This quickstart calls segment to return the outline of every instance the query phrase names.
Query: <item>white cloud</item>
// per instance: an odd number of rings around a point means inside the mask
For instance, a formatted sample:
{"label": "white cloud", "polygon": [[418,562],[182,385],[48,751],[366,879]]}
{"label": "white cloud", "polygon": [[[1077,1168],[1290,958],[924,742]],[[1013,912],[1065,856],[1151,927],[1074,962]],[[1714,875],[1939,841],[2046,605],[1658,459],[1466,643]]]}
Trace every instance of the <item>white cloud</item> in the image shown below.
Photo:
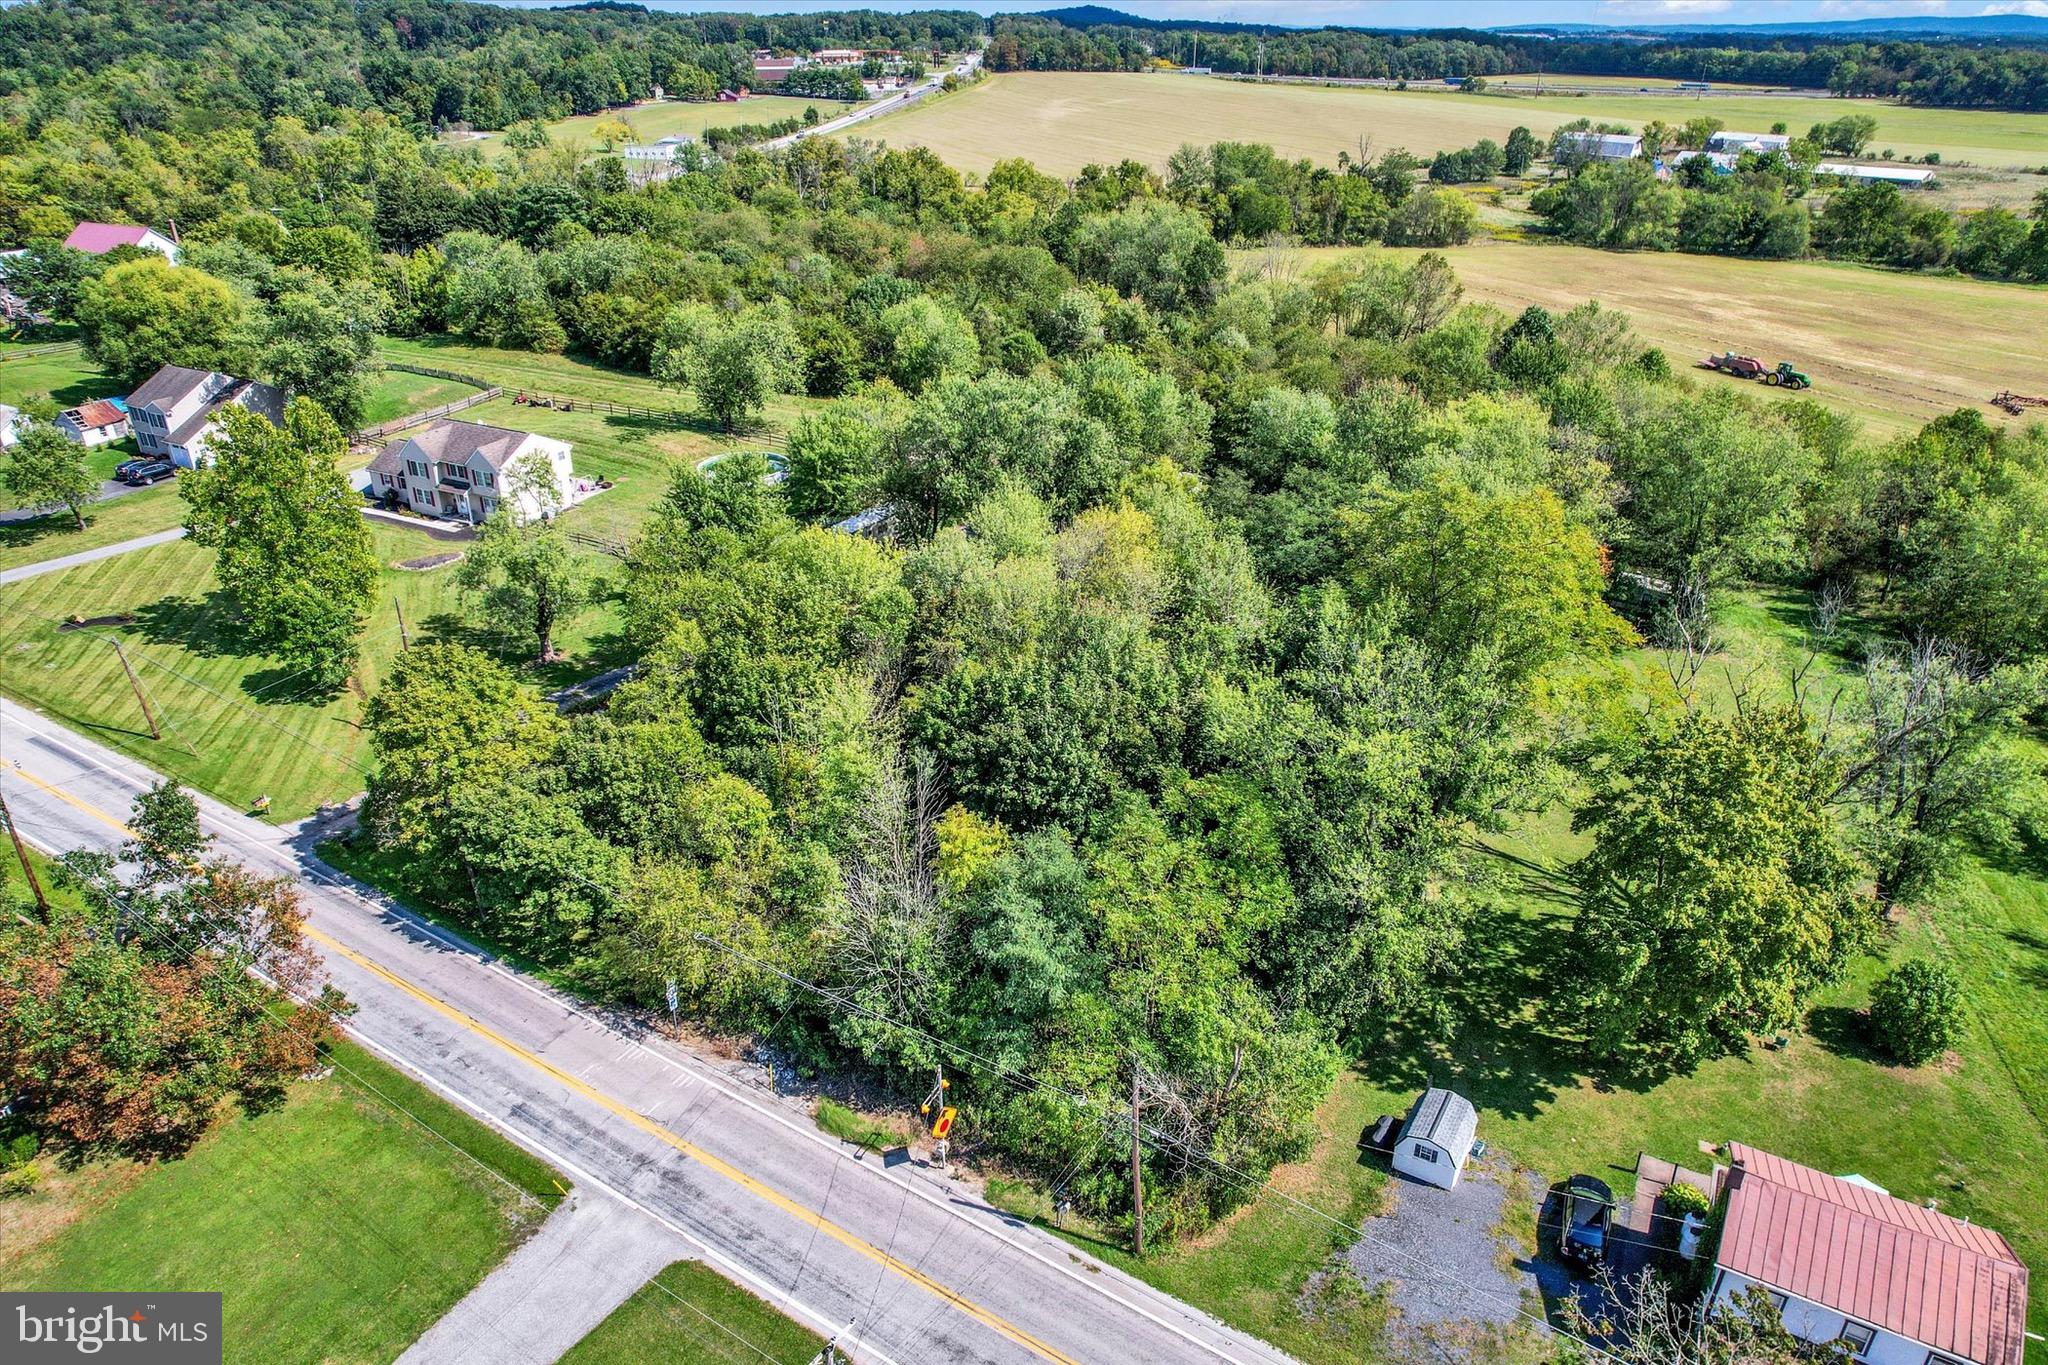
{"label": "white cloud", "polygon": [[1816,18],[1845,18],[1886,17],[1939,14],[1949,11],[1950,0],[1823,0],[1816,10]]}
{"label": "white cloud", "polygon": [[1998,0],[1984,6],[1978,12],[1984,15],[2003,15],[2010,14],[2048,17],[2048,0]]}

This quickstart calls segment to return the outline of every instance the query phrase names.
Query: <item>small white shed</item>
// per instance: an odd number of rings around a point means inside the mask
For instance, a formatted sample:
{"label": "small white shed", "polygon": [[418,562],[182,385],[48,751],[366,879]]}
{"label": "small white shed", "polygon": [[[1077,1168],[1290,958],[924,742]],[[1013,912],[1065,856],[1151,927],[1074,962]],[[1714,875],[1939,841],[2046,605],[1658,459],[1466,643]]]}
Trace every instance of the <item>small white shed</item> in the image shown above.
{"label": "small white shed", "polygon": [[1476,1133],[1476,1112],[1468,1100],[1444,1088],[1426,1089],[1408,1114],[1392,1153],[1393,1170],[1417,1180],[1447,1189],[1454,1188],[1469,1156]]}

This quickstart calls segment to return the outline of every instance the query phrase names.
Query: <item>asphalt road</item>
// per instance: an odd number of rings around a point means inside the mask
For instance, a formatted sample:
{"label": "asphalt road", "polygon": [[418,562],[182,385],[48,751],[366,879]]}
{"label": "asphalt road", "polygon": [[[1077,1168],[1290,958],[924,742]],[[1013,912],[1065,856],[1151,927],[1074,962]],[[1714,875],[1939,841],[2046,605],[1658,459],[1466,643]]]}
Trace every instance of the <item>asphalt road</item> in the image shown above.
{"label": "asphalt road", "polygon": [[16,582],[179,539],[187,535],[183,526],[163,531],[0,571],[0,584]]}
{"label": "asphalt road", "polygon": [[[359,1006],[348,1027],[357,1038],[586,1185],[596,1185],[649,1213],[726,1273],[866,1361],[895,1365],[931,1362],[1283,1362],[1286,1356],[980,1203],[969,1191],[916,1162],[889,1167],[818,1132],[801,1107],[772,1095],[744,1069],[700,1057],[634,1024],[584,1008],[335,874],[311,854],[312,835],[267,825],[202,796],[201,817],[222,851],[259,870],[301,878],[311,936],[336,984]],[[0,786],[25,837],[46,850],[113,846],[124,836],[119,821],[154,774],[18,704],[0,699]]]}

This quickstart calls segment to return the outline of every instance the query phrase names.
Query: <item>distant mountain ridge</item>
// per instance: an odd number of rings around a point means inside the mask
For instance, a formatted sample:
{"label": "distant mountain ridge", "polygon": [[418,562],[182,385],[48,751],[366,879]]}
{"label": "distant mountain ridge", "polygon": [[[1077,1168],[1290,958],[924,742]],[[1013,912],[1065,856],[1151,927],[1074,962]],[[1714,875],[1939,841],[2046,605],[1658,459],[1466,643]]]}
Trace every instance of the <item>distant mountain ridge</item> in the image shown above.
{"label": "distant mountain ridge", "polygon": [[[1471,31],[1497,35],[1552,36],[1623,41],[1721,34],[1776,34],[1853,39],[1874,37],[1997,40],[2048,40],[2048,18],[2024,13],[1972,16],[1929,15],[1768,23],[1708,23],[1607,25],[1574,23],[1507,24]],[[1455,25],[1408,29],[1372,25],[1253,23],[1199,19],[1152,19],[1097,5],[1082,5],[1035,11],[1018,11],[1019,16],[1049,19],[1075,29],[1110,26],[1140,29],[1240,33],[1260,30],[1394,32],[1447,31]]]}

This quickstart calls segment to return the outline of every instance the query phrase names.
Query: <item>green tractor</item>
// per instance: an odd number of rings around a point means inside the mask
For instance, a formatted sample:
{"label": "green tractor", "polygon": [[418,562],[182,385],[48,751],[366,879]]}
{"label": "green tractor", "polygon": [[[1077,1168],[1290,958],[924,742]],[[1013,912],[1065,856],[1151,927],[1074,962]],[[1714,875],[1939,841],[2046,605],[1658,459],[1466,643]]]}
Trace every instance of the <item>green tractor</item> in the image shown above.
{"label": "green tractor", "polygon": [[1812,384],[1810,376],[1805,372],[1794,369],[1789,362],[1780,361],[1774,369],[1763,374],[1762,378],[1766,385],[1801,390],[1810,388]]}

